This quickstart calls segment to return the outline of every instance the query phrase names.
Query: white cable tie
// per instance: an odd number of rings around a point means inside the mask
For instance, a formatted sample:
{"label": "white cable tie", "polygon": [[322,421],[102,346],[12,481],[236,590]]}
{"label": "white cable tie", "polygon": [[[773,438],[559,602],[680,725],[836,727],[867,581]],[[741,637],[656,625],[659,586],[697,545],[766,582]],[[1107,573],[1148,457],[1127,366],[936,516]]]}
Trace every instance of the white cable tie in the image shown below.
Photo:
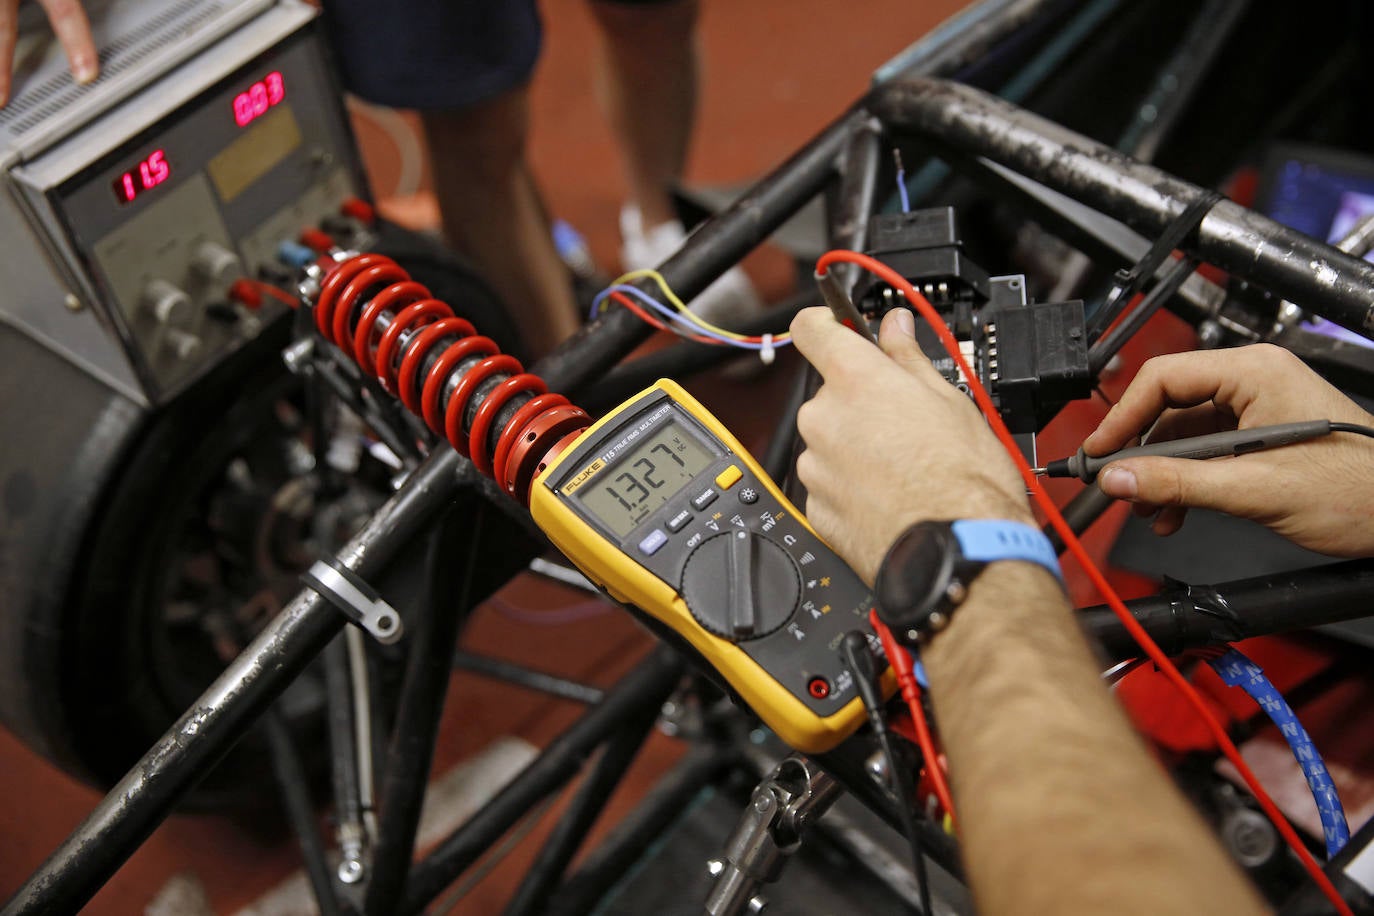
{"label": "white cable tie", "polygon": [[772,365],[775,357],[775,351],[773,343],[773,335],[769,333],[762,334],[762,345],[759,354],[761,360],[764,365]]}

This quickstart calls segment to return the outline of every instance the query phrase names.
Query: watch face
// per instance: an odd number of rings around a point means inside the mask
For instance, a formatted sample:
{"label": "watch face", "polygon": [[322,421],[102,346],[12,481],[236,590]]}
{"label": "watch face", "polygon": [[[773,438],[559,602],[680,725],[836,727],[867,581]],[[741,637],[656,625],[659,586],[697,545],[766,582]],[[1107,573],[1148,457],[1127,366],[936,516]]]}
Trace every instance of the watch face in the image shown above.
{"label": "watch face", "polygon": [[891,627],[920,630],[924,627],[930,614],[941,606],[960,549],[946,523],[922,523],[908,529],[893,545],[880,568],[875,585],[875,595],[882,618]]}

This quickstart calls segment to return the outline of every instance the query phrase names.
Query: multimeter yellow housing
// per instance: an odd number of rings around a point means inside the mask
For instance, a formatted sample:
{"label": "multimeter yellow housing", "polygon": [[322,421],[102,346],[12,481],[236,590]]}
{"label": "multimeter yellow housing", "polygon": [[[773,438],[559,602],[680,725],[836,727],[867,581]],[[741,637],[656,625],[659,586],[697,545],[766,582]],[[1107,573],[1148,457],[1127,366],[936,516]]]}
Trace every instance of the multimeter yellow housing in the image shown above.
{"label": "multimeter yellow housing", "polygon": [[[845,633],[856,628],[865,631],[873,594],[820,538],[753,458],[715,417],[676,383],[662,379],[588,428],[540,474],[531,490],[530,507],[535,521],[573,563],[618,601],[635,606],[684,638],[720,673],[738,695],[789,745],[816,754],[833,748],[861,724],[866,714],[838,648]],[[883,680],[888,696],[895,687],[890,670]]]}

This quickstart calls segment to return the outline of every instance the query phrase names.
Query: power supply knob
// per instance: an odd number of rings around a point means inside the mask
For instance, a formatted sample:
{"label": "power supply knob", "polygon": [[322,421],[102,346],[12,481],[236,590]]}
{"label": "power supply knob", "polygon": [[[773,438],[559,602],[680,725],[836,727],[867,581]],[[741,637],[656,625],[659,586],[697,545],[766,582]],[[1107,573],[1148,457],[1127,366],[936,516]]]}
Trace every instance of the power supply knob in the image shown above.
{"label": "power supply knob", "polygon": [[185,326],[190,322],[192,315],[192,301],[184,291],[165,280],[153,279],[144,288],[142,299],[143,304],[158,325],[169,327]]}
{"label": "power supply knob", "polygon": [[195,276],[215,290],[226,291],[235,280],[243,276],[244,272],[239,257],[233,252],[216,242],[203,242],[196,247],[190,263]]}
{"label": "power supply knob", "polygon": [[796,562],[781,545],[755,532],[741,529],[719,533],[702,542],[689,556],[683,571],[682,593],[691,614],[709,632],[735,642],[766,636],[789,622],[798,607],[801,595],[801,575]]}

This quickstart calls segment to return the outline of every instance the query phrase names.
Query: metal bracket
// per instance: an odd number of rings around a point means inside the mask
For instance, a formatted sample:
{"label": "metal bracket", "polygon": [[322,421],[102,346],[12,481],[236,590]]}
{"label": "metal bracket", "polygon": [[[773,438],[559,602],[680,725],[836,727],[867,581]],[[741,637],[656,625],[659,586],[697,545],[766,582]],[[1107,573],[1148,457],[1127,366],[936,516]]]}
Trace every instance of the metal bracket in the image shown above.
{"label": "metal bracket", "polygon": [[397,611],[382,599],[380,594],[355,573],[334,561],[319,560],[301,577],[303,582],[339,609],[353,622],[369,632],[378,642],[389,645],[400,639],[404,632],[402,621]]}
{"label": "metal bracket", "polygon": [[748,806],[726,844],[726,862],[711,864],[716,881],[705,906],[709,916],[732,916],[749,912],[757,890],[763,885],[777,880],[787,859],[800,847],[804,831],[828,809],[841,792],[840,784],[814,762],[800,755],[794,755],[784,760],[755,788]]}

